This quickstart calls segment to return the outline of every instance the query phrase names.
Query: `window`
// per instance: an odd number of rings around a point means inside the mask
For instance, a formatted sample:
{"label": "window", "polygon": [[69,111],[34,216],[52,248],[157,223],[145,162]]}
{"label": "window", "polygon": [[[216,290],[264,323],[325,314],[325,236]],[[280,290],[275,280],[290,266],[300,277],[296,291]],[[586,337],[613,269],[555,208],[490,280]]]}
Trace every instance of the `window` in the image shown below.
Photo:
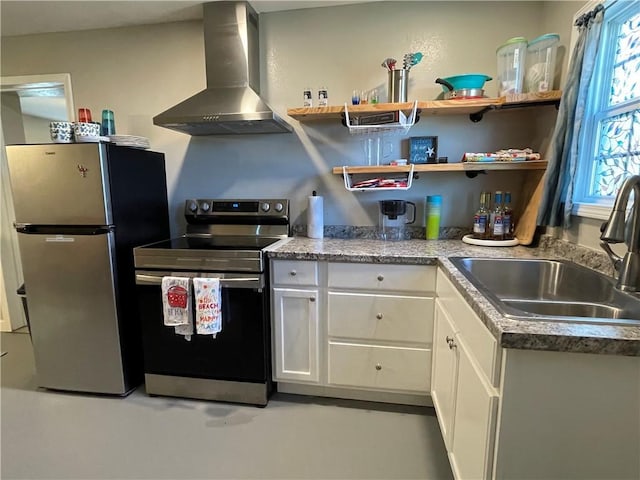
{"label": "window", "polygon": [[[593,79],[585,107],[584,122],[580,144],[578,173],[574,201],[578,207],[574,213],[581,215],[587,210],[591,210],[592,216],[599,218],[606,217],[617,192],[626,177],[640,173],[640,2],[610,1],[605,4],[607,8],[602,28],[601,41],[597,56]],[[585,209],[585,204],[605,206],[599,214],[597,208]]]}

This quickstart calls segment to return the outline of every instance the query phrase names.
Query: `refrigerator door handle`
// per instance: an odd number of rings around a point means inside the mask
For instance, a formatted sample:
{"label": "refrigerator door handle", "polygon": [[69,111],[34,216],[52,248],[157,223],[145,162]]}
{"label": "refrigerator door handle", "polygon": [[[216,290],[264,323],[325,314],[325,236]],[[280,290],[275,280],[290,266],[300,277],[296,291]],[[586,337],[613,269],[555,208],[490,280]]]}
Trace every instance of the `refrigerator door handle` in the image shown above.
{"label": "refrigerator door handle", "polygon": [[14,225],[17,232],[25,234],[34,234],[85,235],[103,235],[115,231],[115,227],[111,225],[103,226],[74,226],[52,225],[17,224],[16,222]]}

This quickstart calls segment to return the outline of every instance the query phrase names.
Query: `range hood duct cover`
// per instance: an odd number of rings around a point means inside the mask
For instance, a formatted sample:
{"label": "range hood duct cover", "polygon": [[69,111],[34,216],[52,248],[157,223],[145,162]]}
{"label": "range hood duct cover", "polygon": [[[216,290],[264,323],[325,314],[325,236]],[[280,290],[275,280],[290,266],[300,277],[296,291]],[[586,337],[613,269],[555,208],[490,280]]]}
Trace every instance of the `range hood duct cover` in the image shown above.
{"label": "range hood duct cover", "polygon": [[220,1],[203,4],[206,74],[207,88],[153,118],[153,124],[196,136],[268,133],[292,133],[292,127],[278,116],[260,96],[259,45],[259,16],[247,2]]}

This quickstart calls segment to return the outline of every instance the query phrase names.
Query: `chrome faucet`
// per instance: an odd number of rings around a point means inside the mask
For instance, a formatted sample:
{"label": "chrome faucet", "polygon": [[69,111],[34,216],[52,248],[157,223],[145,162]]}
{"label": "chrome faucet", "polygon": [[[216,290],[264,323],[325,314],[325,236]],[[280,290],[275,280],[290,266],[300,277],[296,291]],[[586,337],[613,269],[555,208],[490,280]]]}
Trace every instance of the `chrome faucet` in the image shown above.
{"label": "chrome faucet", "polygon": [[[616,288],[623,291],[632,292],[640,292],[640,175],[635,175],[626,179],[616,197],[612,211],[608,221],[603,224],[601,229],[600,244],[612,261],[615,269],[619,274]],[[628,250],[623,258],[614,253],[609,244],[626,242]],[[625,218],[629,198],[631,191],[635,192],[633,206],[628,219]]]}

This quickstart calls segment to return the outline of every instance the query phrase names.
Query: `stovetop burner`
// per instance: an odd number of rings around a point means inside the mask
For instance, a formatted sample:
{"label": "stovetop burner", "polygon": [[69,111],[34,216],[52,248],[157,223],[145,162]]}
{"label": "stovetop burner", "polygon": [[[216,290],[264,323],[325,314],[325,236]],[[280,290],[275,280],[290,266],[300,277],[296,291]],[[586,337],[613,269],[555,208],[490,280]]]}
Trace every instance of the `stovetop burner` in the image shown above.
{"label": "stovetop burner", "polygon": [[154,249],[183,250],[261,250],[278,241],[280,238],[271,238],[240,236],[186,236],[169,239],[154,243],[146,246],[145,248]]}
{"label": "stovetop burner", "polygon": [[186,235],[135,248],[134,255],[135,267],[139,269],[163,269],[167,270],[184,269],[195,271],[220,272],[264,272],[264,261],[263,249],[289,235],[289,201],[284,199],[254,199],[250,200],[230,199],[190,199],[185,201],[185,217],[187,221]]}

